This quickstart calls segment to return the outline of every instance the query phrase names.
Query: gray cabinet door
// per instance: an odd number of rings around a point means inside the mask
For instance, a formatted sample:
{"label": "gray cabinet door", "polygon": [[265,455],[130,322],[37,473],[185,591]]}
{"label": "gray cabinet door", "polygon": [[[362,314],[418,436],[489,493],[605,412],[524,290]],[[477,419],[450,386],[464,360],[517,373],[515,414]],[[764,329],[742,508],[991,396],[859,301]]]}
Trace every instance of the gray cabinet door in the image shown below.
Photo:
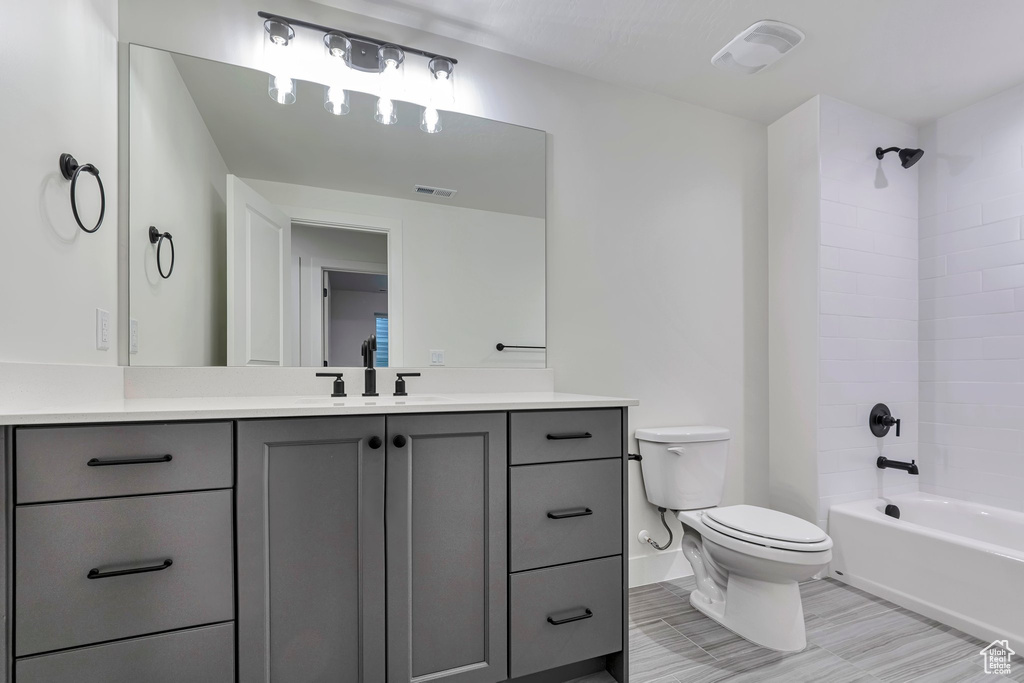
{"label": "gray cabinet door", "polygon": [[422,680],[450,683],[493,683],[507,679],[507,414],[501,413],[388,416],[387,488],[388,683]]}
{"label": "gray cabinet door", "polygon": [[385,436],[383,416],[247,421],[237,423],[238,665],[240,683],[297,683],[327,681],[379,682],[385,680],[384,489],[385,447],[371,448],[371,439]]}

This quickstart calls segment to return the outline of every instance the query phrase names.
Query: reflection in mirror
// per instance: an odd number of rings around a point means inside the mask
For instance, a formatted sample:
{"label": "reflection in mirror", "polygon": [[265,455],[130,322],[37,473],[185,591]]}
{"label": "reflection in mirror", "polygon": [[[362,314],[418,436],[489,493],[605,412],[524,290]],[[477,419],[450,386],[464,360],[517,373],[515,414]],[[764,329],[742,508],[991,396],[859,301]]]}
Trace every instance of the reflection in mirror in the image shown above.
{"label": "reflection in mirror", "polygon": [[[422,109],[396,101],[397,124],[385,126],[374,121],[375,97],[352,91],[347,115],[334,115],[325,106],[323,85],[297,81],[294,104],[281,105],[267,97],[267,76],[263,72],[132,45],[129,53],[129,296],[132,322],[130,364],[168,366],[246,365],[261,366],[361,366],[361,344],[371,335],[378,337],[375,366],[545,367],[544,348],[496,350],[497,344],[545,346],[545,134],[539,131],[445,111],[443,131],[431,135],[420,130]],[[149,226],[174,234],[175,266],[171,278],[161,278]]]}

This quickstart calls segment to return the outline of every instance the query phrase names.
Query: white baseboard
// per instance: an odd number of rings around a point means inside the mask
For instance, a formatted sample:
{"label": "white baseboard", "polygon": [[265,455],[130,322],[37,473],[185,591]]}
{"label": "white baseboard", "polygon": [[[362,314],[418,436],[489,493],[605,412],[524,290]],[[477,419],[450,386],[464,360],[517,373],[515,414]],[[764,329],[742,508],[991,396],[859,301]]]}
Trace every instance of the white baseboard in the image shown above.
{"label": "white baseboard", "polygon": [[633,587],[651,584],[682,577],[692,576],[693,572],[689,563],[685,558],[680,549],[662,552],[655,555],[643,555],[629,558],[629,586]]}

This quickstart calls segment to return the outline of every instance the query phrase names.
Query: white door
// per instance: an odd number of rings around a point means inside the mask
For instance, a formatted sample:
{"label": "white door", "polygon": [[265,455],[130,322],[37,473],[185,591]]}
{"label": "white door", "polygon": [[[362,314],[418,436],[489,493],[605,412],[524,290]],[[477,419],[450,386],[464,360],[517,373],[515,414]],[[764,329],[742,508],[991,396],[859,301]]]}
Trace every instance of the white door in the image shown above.
{"label": "white door", "polygon": [[291,220],[280,210],[235,176],[228,174],[227,179],[227,365],[232,366],[285,366],[290,356],[289,308],[290,304]]}

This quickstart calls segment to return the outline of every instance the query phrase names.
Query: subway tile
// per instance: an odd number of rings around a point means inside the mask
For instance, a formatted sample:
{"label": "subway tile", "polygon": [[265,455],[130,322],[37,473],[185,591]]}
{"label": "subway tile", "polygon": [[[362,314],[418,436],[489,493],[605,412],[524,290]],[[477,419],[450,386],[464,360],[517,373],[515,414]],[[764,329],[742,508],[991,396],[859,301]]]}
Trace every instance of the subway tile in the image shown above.
{"label": "subway tile", "polygon": [[928,258],[998,244],[1014,241],[1020,239],[1020,218],[1012,218],[1006,220],[960,231],[921,239],[919,254],[921,258]]}
{"label": "subway tile", "polygon": [[821,290],[825,292],[858,293],[858,275],[855,273],[822,268],[820,272],[820,282]]}
{"label": "subway tile", "polygon": [[976,271],[921,280],[919,284],[920,299],[930,299],[982,292],[983,273]]}
{"label": "subway tile", "polygon": [[1003,220],[1008,218],[1024,216],[1024,193],[992,200],[984,203],[983,210],[983,222],[989,223]]}
{"label": "subway tile", "polygon": [[860,294],[906,299],[916,302],[918,298],[918,290],[919,284],[916,278],[892,277],[880,275],[862,274],[856,274],[857,287],[856,292]]}
{"label": "subway tile", "polygon": [[1024,286],[1024,263],[1020,263],[982,271],[982,281],[983,289],[987,291],[992,290],[1017,288]]}
{"label": "subway tile", "polygon": [[962,207],[938,215],[920,223],[920,234],[922,238],[948,233],[980,225],[983,223],[984,216],[983,207],[980,203],[975,205]]}
{"label": "subway tile", "polygon": [[857,213],[857,227],[866,230],[887,235],[916,240],[918,236],[918,221],[911,217],[897,215],[885,212],[859,207]]}
{"label": "subway tile", "polygon": [[946,256],[926,259],[918,260],[918,272],[921,279],[933,278],[943,276],[947,274],[946,265]]}
{"label": "subway tile", "polygon": [[942,318],[953,318],[998,313],[1010,312],[1014,311],[1014,295],[1012,290],[1000,290],[994,291],[960,295],[934,299],[923,299],[920,303],[920,315],[922,320]]}
{"label": "subway tile", "polygon": [[[1024,263],[1024,239],[1009,243],[990,246],[952,254],[946,256],[947,272],[951,274],[969,271],[990,269],[1010,265]],[[839,259],[842,263],[842,253]]]}
{"label": "subway tile", "polygon": [[820,209],[821,220],[823,224],[827,223],[845,226],[856,227],[857,223],[857,212],[856,207],[835,202],[822,200]]}

